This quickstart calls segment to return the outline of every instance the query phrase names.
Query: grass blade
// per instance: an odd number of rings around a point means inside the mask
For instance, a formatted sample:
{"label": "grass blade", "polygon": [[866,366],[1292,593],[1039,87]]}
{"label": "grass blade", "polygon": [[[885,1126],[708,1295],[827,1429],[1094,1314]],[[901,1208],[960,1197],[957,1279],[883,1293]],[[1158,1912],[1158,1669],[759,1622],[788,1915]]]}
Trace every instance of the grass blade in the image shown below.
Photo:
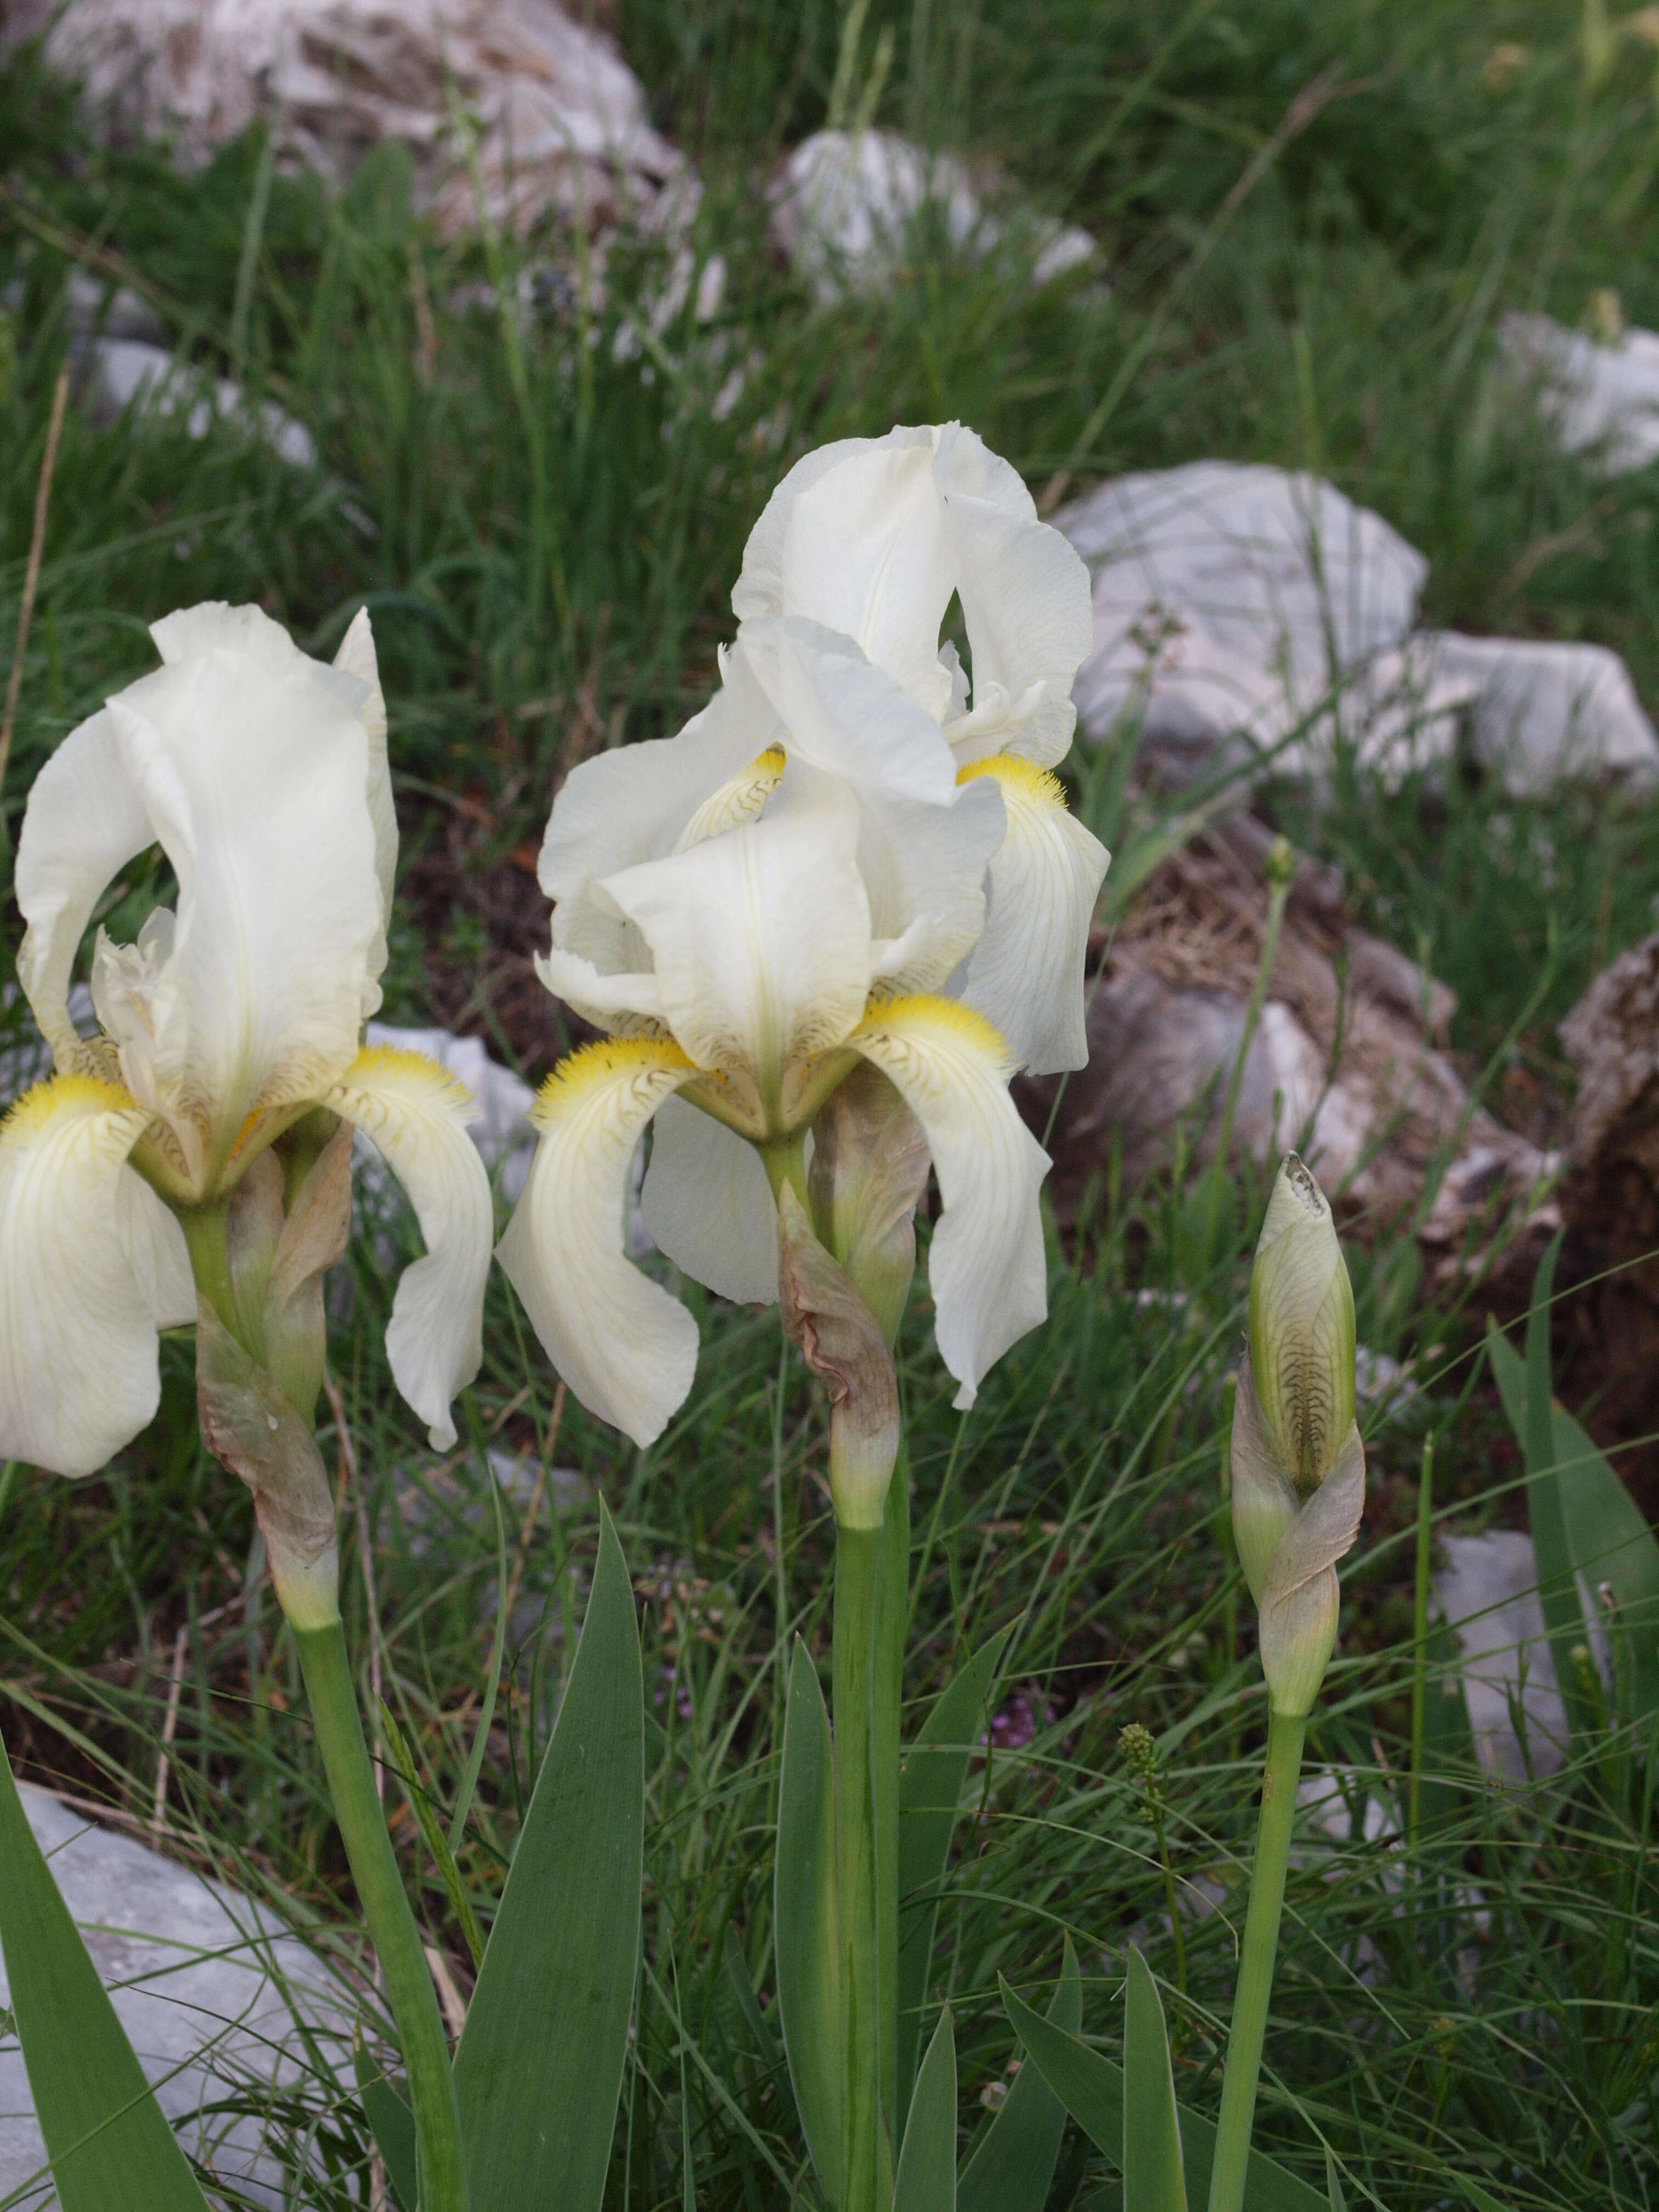
{"label": "grass blade", "polygon": [[0,1939],[9,1988],[9,2002],[63,2212],[207,2212],[206,2201],[156,2100],[29,1826],[3,1747],[0,1745]]}
{"label": "grass blade", "polygon": [[798,2114],[824,2193],[832,2207],[842,2202],[843,2095],[840,2057],[840,2004],[836,1911],[833,1763],[829,1718],[811,1655],[798,1638],[792,1663],[786,1712],[775,1881],[778,2002]]}
{"label": "grass blade", "polygon": [[[972,2154],[957,2182],[957,2212],[1043,2212],[1060,2150],[1066,2118],[1065,2108],[1035,2063],[1021,2068],[1006,2099]],[[1076,1954],[1068,1937],[1066,1943],[1062,1973],[1047,2015],[1048,2021],[1075,2035],[1081,2027],[1081,1984]]]}
{"label": "grass blade", "polygon": [[599,1553],[580,1644],[482,1965],[454,2064],[474,2203],[492,2212],[596,2212],[604,2194],[627,2043],[638,1954],[643,1830],[643,1701],[639,1640],[629,1575],[609,1515],[603,1509]]}
{"label": "grass blade", "polygon": [[899,1901],[897,2110],[907,2111],[915,2070],[937,1921],[939,1893],[969,1759],[986,1729],[986,1711],[1009,1632],[1004,1630],[987,1641],[963,1666],[935,1703],[908,1753],[899,1784],[898,1894]]}
{"label": "grass blade", "polygon": [[1328,2145],[1325,2154],[1328,2195],[1329,2198],[1330,2212],[1346,2212],[1346,2199],[1341,2188],[1334,2156]]}
{"label": "grass blade", "polygon": [[1125,2049],[1122,2153],[1126,2212],[1187,2212],[1181,2139],[1164,2015],[1156,1984],[1139,1950],[1131,1945],[1125,1995]]}
{"label": "grass blade", "polygon": [[386,2172],[388,2189],[398,2212],[417,2212],[416,2140],[413,2114],[408,2104],[372,2060],[360,2040],[354,2049],[354,2068],[361,2101]]}
{"label": "grass blade", "polygon": [[916,2081],[894,2186],[893,2212],[955,2212],[956,2191],[957,2069],[951,2014],[948,2005],[943,2011]]}
{"label": "grass blade", "polygon": [[[1593,1588],[1609,1586],[1616,1607],[1614,1638],[1626,1645],[1629,1668],[1629,1717],[1646,1723],[1659,1711],[1659,1545],[1620,1477],[1577,1421],[1560,1406],[1552,1406],[1553,1472],[1571,1565]],[[1524,1447],[1528,1437],[1529,1370],[1502,1334],[1491,1329],[1486,1349],[1507,1417]]]}
{"label": "grass blade", "polygon": [[[1083,2041],[1049,2021],[1018,1997],[1004,1978],[999,1978],[1004,2005],[1022,2043],[1073,2119],[1101,2152],[1115,2164],[1121,2159],[1123,2144],[1124,2078],[1121,2069]],[[1253,2148],[1249,2160],[1245,2212],[1329,2212],[1326,2197]],[[1213,2123],[1185,2106],[1176,2106],[1187,2179],[1195,2202],[1206,2198],[1217,2131]]]}
{"label": "grass blade", "polygon": [[501,1498],[501,1485],[492,1471],[487,1469],[495,1525],[497,1552],[496,1615],[489,1674],[471,1749],[461,1781],[447,1838],[450,1857],[459,1850],[492,1726],[508,1626],[508,1580],[506,1528]]}

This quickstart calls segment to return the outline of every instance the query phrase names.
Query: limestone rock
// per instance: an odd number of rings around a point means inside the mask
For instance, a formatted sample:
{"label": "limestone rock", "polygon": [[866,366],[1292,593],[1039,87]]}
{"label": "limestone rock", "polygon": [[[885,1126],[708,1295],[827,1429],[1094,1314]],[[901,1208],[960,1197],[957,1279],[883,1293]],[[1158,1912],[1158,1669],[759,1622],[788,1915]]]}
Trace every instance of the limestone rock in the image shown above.
{"label": "limestone rock", "polygon": [[[246,2201],[277,2209],[287,2203],[283,2167],[254,2116],[214,2110],[227,2099],[254,2106],[261,2093],[315,2075],[303,2044],[302,2021],[325,2058],[349,2084],[356,2005],[347,1987],[269,1911],[219,1882],[209,1881],[129,1837],[97,1825],[43,1790],[21,1786],[27,1815],[161,2105],[188,2149],[244,2191]],[[17,2040],[0,2039],[0,2199],[8,2203],[43,2170],[44,2152]],[[37,2212],[57,2204],[47,2181],[16,2202]],[[0,1968],[0,2007],[8,2001],[3,1965]]]}
{"label": "limestone rock", "polygon": [[821,301],[831,302],[846,294],[873,293],[890,283],[904,264],[914,226],[930,212],[953,247],[975,258],[1005,258],[1024,281],[1037,289],[1099,262],[1098,248],[1087,231],[1032,214],[1012,215],[989,212],[966,165],[951,154],[934,153],[894,132],[867,128],[854,133],[829,129],[814,133],[790,152],[771,190],[773,237]]}
{"label": "limestone rock", "polygon": [[1462,747],[1517,794],[1541,793],[1565,775],[1617,775],[1649,784],[1659,779],[1659,742],[1616,655],[1593,646],[1474,638],[1417,630],[1414,617],[1428,563],[1384,521],[1319,479],[1270,467],[1210,460],[1109,480],[1054,517],[1092,571],[1096,640],[1074,689],[1083,737],[1100,741],[1123,722],[1142,721],[1145,757],[1168,779],[1182,781],[1225,763],[1304,778],[1322,775],[1339,744],[1388,781],[1449,759]]}

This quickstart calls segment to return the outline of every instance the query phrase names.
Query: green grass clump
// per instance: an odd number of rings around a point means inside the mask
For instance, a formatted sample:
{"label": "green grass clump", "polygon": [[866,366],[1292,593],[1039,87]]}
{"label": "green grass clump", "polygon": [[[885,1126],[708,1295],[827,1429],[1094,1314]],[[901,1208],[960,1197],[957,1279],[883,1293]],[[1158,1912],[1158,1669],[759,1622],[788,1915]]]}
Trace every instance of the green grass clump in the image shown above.
{"label": "green grass clump", "polygon": [[[1615,24],[1606,53],[1558,8],[977,0],[969,7],[620,0],[615,23],[659,121],[698,161],[707,184],[695,244],[727,265],[715,319],[621,343],[663,277],[659,250],[613,253],[604,304],[584,313],[546,269],[574,244],[437,238],[411,206],[410,167],[392,147],[336,194],[279,170],[264,191],[256,131],[184,179],[157,153],[105,152],[81,133],[71,100],[27,54],[0,70],[0,638],[18,603],[74,269],[128,283],[151,302],[170,341],[306,422],[321,463],[290,471],[233,422],[192,441],[176,420],[97,426],[72,406],[64,436],[3,814],[14,844],[29,780],[61,736],[149,657],[149,617],[202,597],[259,600],[314,651],[371,608],[392,712],[407,892],[387,1006],[392,1018],[464,1016],[536,1071],[557,1045],[515,1012],[539,908],[520,863],[560,776],[599,746],[675,729],[708,694],[745,536],[770,486],[809,446],[900,420],[968,419],[1055,500],[1097,476],[1214,454],[1319,471],[1430,556],[1426,619],[1529,635],[1597,639],[1625,653],[1644,699],[1659,701],[1651,471],[1609,483],[1504,402],[1492,377],[1498,319],[1516,307],[1578,324],[1598,289],[1659,325],[1659,116],[1651,47]],[[1051,1254],[1052,1319],[996,1370],[971,1415],[958,1417],[929,1346],[923,1292],[903,1340],[916,1589],[908,1695],[915,1718],[972,1645],[1012,1625],[1010,1672],[939,1917],[934,1993],[956,2007],[965,2144],[1018,2055],[994,1996],[1000,1971],[1030,1991],[1056,1975],[1066,1934],[1085,1974],[1085,2027],[1113,2046],[1132,1936],[1164,1982],[1181,2095],[1213,2110],[1264,1722],[1264,1702],[1221,1536],[1220,1446],[1260,1192],[1239,1187],[1219,1255],[1196,1267],[1175,1184],[1106,1194],[1082,1234]],[[812,1398],[798,1360],[781,1356],[775,1322],[691,1296],[705,1328],[696,1392],[650,1452],[630,1453],[554,1383],[499,1281],[465,1447],[441,1466],[392,1391],[380,1346],[390,1286],[362,1244],[333,1355],[361,1485],[343,1462],[349,1631],[441,1806],[472,1748],[498,1596],[486,1448],[581,1478],[508,1509],[513,1604],[507,1668],[460,1867],[487,1925],[574,1646],[604,1489],[635,1569],[649,1700],[647,1943],[611,2197],[617,2212],[686,2202],[679,2173],[688,2133],[707,2209],[814,2203],[769,2010],[772,1825],[784,1659],[797,1632],[826,1655],[832,1541]],[[1659,1946],[1652,1760],[1612,1728],[1580,1771],[1504,1793],[1488,1784],[1459,1737],[1445,1653],[1413,1647],[1414,1484],[1435,1436],[1441,1525],[1522,1519],[1513,1450],[1468,1351],[1479,1290],[1431,1302],[1395,1238],[1355,1263],[1360,1338],[1415,1358],[1425,1389],[1371,1430],[1372,1504],[1346,1578],[1341,1652],[1310,1741],[1310,1763],[1340,1769],[1352,1830],[1309,1832],[1292,1876],[1264,2088],[1262,2140],[1312,2179],[1337,2154],[1351,2203],[1437,2212],[1480,2181],[1506,2207],[1659,2204]],[[186,1345],[170,1346],[156,1425],[103,1479],[75,1488],[16,1468],[0,1474],[0,1716],[19,1765],[74,1795],[152,1820],[161,1760],[172,1844],[298,1913],[347,1960],[359,1957],[291,1645],[260,1580],[246,1498],[201,1455]],[[1283,826],[1341,867],[1364,924],[1420,957],[1458,992],[1455,1041],[1492,1098],[1558,1121],[1568,1103],[1554,1024],[1659,901],[1654,808],[1566,793],[1522,803],[1452,772],[1388,792],[1340,776],[1333,795],[1280,794]],[[994,168],[986,189],[1089,227],[1111,276],[1033,293],[923,228],[878,296],[816,304],[777,264],[758,187],[778,155],[830,112],[866,112]],[[295,2202],[337,2208],[368,2153],[361,2115],[337,2084],[303,2082],[271,2120],[317,2166]],[[469,1954],[442,1882],[393,1786],[395,1833],[433,1939],[465,1989]],[[1431,1732],[1421,1824],[1403,1846],[1413,1668],[1427,1668]],[[1153,825],[1078,762],[1079,799],[1122,851]],[[1112,2203],[1110,2178],[1068,2135],[1055,2208]],[[1151,1731],[1156,1799],[1120,1746],[1126,1726]],[[112,927],[153,888],[137,867],[111,896]]]}

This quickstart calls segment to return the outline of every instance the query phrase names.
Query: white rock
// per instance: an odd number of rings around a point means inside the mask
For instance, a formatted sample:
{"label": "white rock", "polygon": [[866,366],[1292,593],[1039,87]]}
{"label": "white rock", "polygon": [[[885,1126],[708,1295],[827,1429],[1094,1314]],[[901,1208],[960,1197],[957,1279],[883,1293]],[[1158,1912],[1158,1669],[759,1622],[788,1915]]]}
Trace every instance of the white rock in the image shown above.
{"label": "white rock", "polygon": [[1506,315],[1499,328],[1499,349],[1508,367],[1530,386],[1534,403],[1562,451],[1591,455],[1605,475],[1638,471],[1659,457],[1659,333],[1638,328],[1629,329],[1610,343],[1568,329],[1544,314],[1516,313]]}
{"label": "white rock", "polygon": [[1507,789],[1517,795],[1540,795],[1562,775],[1616,775],[1630,785],[1646,788],[1659,779],[1659,738],[1639,702],[1623,659],[1607,648],[1592,644],[1488,639],[1441,633],[1423,640],[1432,653],[1432,683],[1448,695],[1468,695],[1467,728],[1471,751],[1481,765],[1498,774]]}
{"label": "white rock", "polygon": [[[1452,702],[1432,694],[1417,656],[1406,650],[1428,562],[1385,522],[1319,479],[1264,466],[1207,461],[1109,480],[1054,518],[1092,570],[1096,640],[1073,689],[1085,734],[1103,737],[1123,713],[1145,707],[1146,738],[1188,769],[1207,763],[1218,744],[1241,738],[1248,749],[1273,750],[1284,771],[1306,773],[1331,737],[1334,702],[1345,734],[1385,765],[1402,769],[1419,732],[1432,755],[1446,749],[1442,724]],[[1323,732],[1301,729],[1323,712]]]}
{"label": "white rock", "polygon": [[[1455,1636],[1463,1661],[1463,1687],[1476,1756],[1488,1771],[1520,1781],[1527,1776],[1528,1757],[1534,1775],[1554,1773],[1564,1764],[1569,1732],[1538,1594],[1535,1554],[1531,1536],[1518,1531],[1492,1530],[1475,1536],[1443,1538],[1440,1547],[1446,1564],[1432,1578],[1436,1599]],[[1605,1632],[1592,1628],[1589,1645],[1605,1679],[1609,1663]],[[1528,1743],[1524,1753],[1511,1717],[1517,1710],[1522,1715]],[[1589,1596],[1580,1577],[1581,1604]]]}
{"label": "white rock", "polygon": [[696,204],[696,181],[683,157],[651,127],[645,90],[609,39],[548,0],[14,0],[6,10],[6,41],[46,33],[48,59],[80,81],[88,118],[106,140],[168,139],[184,167],[200,169],[221,146],[260,118],[270,121],[280,150],[340,183],[368,149],[386,137],[403,143],[414,156],[417,196],[449,229],[471,230],[478,218],[473,173],[455,112],[466,117],[485,213],[495,224],[524,227],[551,211],[595,235],[625,218],[668,235]]}
{"label": "white rock", "polygon": [[1027,280],[1038,289],[1098,260],[1098,248],[1086,230],[1034,216],[1018,221],[987,212],[964,164],[952,155],[931,152],[896,133],[867,128],[853,135],[839,130],[820,130],[795,147],[781,168],[771,191],[773,237],[821,301],[829,303],[847,293],[872,293],[890,282],[904,263],[913,226],[926,210],[935,214],[952,246],[980,258],[1000,252],[1024,261]]}
{"label": "white rock", "polygon": [[[264,2148],[258,2121],[207,2109],[227,2097],[294,2083],[311,2071],[302,2045],[301,2017],[348,2083],[356,2008],[345,1986],[272,1914],[248,1899],[80,1815],[46,1792],[24,1784],[21,1792],[28,1820],[163,2109],[193,2154],[211,2156],[219,2175],[238,2184],[251,2202],[276,2208],[288,2202],[281,2165]],[[0,2202],[41,2172],[45,2154],[18,2043],[0,2040]],[[55,2194],[31,2194],[19,2200],[33,2212],[57,2204]],[[0,1964],[0,2003],[9,2002]]]}
{"label": "white rock", "polygon": [[1083,735],[1101,740],[1122,720],[1143,715],[1146,748],[1168,772],[1182,778],[1209,771],[1221,757],[1307,778],[1322,774],[1339,738],[1388,781],[1449,757],[1461,741],[1516,795],[1536,794],[1565,774],[1613,774],[1644,783],[1659,778],[1659,742],[1617,657],[1602,648],[1416,632],[1413,624],[1428,563],[1385,522],[1317,478],[1261,465],[1205,461],[1106,482],[1054,518],[1091,568],[1096,638],[1073,688]]}
{"label": "white rock", "polygon": [[110,423],[132,407],[137,414],[168,420],[182,415],[188,434],[198,441],[206,436],[215,419],[240,422],[293,467],[313,468],[318,459],[314,441],[305,426],[269,401],[252,405],[234,381],[213,377],[178,360],[163,347],[142,339],[105,336],[92,342],[90,402],[94,420]]}

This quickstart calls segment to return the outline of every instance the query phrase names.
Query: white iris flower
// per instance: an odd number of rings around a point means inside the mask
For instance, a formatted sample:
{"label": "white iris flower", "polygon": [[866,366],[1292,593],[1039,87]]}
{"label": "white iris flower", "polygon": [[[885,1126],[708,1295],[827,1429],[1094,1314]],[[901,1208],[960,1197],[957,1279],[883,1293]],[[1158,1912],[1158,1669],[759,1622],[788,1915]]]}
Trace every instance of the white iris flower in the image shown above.
{"label": "white iris flower", "polygon": [[[19,845],[15,894],[27,925],[17,972],[58,1068],[0,1123],[0,1452],[76,1476],[94,1471],[153,1418],[159,1399],[157,1328],[195,1320],[198,1304],[182,1223],[222,1203],[256,1158],[314,1108],[352,1121],[371,1138],[410,1193],[428,1249],[400,1281],[387,1340],[395,1381],[442,1448],[454,1440],[450,1403],[480,1365],[480,1312],[492,1230],[489,1182],[466,1130],[467,1096],[439,1066],[410,1054],[360,1049],[363,1021],[378,1008],[396,854],[384,706],[367,614],[356,617],[331,668],[308,658],[258,608],[207,604],[172,615],[152,628],[163,665],[118,694],[60,744],[32,788]],[[178,880],[177,908],[157,908],[128,945],[99,933],[90,979],[100,1034],[82,1039],[67,1010],[77,948],[107,887],[133,860],[159,843]]]}
{"label": "white iris flower", "polygon": [[778,1285],[777,1189],[802,1183],[811,1121],[853,1067],[867,1061],[894,1085],[927,1137],[944,1205],[929,1261],[939,1346],[968,1407],[988,1366],[1047,1312],[1039,1187],[1049,1163],[1008,1097],[1014,1060],[992,1024],[945,989],[983,931],[987,864],[1004,837],[1003,803],[992,782],[960,791],[937,726],[845,637],[776,625],[732,648],[721,694],[680,736],[600,756],[573,770],[556,802],[541,859],[541,883],[555,902],[552,952],[538,965],[547,986],[612,1036],[563,1061],[540,1093],[538,1157],[498,1255],[558,1370],[586,1406],[644,1444],[657,1436],[691,1387],[698,1339],[690,1315],[624,1256],[622,1229],[631,1161],[643,1130],[656,1121],[642,1208],[651,1235],[687,1273],[732,1299],[772,1301]]}
{"label": "white iris flower", "polygon": [[[1053,770],[1068,751],[1076,720],[1071,685],[1093,638],[1091,594],[1085,567],[1060,532],[1040,521],[1024,481],[972,432],[954,422],[831,443],[804,457],[777,487],[750,538],[732,604],[744,635],[771,625],[811,623],[853,640],[873,668],[887,673],[946,739],[951,771],[959,781],[993,778],[1005,798],[1006,832],[990,862],[988,922],[969,959],[961,994],[1002,1032],[1014,1057],[1037,1074],[1083,1066],[1087,1060],[1083,988],[1087,928],[1109,856],[1070,811]],[[953,646],[939,640],[953,598],[959,605],[972,659],[971,690]]]}

